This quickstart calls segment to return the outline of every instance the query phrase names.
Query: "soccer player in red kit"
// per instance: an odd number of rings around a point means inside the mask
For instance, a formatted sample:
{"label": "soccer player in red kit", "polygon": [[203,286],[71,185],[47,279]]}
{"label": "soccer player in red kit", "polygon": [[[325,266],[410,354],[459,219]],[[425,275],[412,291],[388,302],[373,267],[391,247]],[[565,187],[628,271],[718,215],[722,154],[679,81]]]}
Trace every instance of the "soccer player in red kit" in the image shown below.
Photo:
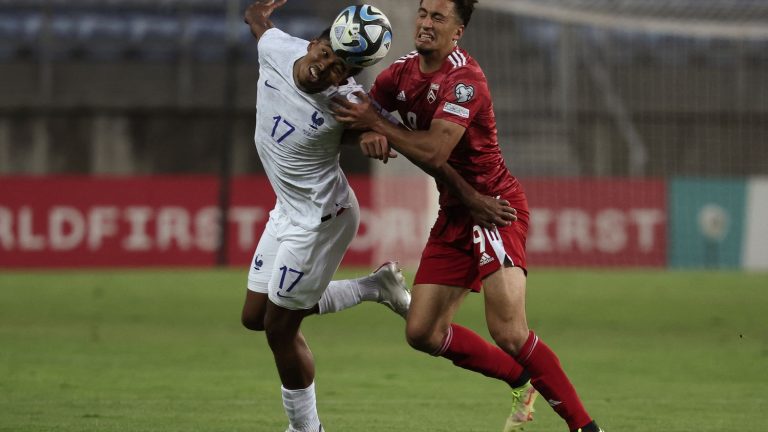
{"label": "soccer player in red kit", "polygon": [[[400,58],[378,76],[368,96],[359,93],[360,105],[337,99],[336,118],[351,128],[364,130],[359,143],[368,156],[384,159],[390,156],[390,146],[436,178],[440,195],[440,209],[416,273],[406,328],[407,341],[416,349],[451,360],[455,365],[507,382],[513,389],[514,406],[504,431],[516,430],[531,419],[532,403],[537,390],[565,421],[571,431],[594,432],[602,431],[586,411],[554,352],[528,327],[525,311],[526,269],[525,244],[529,220],[527,201],[522,187],[506,168],[497,140],[496,122],[487,81],[478,63],[457,45],[470,19],[476,0],[422,0],[419,5],[415,37],[416,51]],[[451,173],[457,173],[478,193],[506,200],[516,211],[516,221],[492,225],[478,222],[463,201],[461,188],[449,180]],[[496,345],[491,344],[472,331],[451,322],[456,311],[469,291],[477,292],[483,287],[486,317],[489,331]],[[371,100],[387,111],[398,111],[407,128],[392,124],[383,117]]]}

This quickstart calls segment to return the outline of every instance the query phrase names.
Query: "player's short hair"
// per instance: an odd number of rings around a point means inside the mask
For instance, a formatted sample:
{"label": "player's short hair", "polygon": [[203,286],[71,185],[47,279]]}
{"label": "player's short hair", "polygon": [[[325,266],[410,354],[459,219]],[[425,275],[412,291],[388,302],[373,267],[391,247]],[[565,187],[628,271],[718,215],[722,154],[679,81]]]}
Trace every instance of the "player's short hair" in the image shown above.
{"label": "player's short hair", "polygon": [[[330,35],[331,27],[329,26],[319,34],[316,38],[318,40],[322,40],[326,41],[330,43]],[[353,67],[350,69],[349,76],[352,77],[358,75],[364,69],[361,67]]]}
{"label": "player's short hair", "polygon": [[467,26],[471,18],[475,5],[479,0],[450,0],[454,5],[455,10],[462,22],[465,27]]}

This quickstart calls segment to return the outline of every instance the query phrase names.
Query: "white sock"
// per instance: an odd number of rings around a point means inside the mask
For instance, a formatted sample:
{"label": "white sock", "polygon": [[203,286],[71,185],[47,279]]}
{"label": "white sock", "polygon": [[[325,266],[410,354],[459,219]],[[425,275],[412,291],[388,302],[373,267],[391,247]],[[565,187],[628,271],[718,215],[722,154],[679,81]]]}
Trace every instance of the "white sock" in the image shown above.
{"label": "white sock", "polygon": [[363,301],[378,301],[380,296],[378,283],[374,278],[368,276],[358,279],[331,281],[323,295],[318,303],[319,314],[334,313],[359,304]]}
{"label": "white sock", "polygon": [[287,389],[281,386],[283,403],[285,411],[288,417],[291,429],[300,432],[316,432],[320,430],[320,421],[317,412],[316,404],[315,387],[313,382],[310,386],[304,389],[294,390]]}

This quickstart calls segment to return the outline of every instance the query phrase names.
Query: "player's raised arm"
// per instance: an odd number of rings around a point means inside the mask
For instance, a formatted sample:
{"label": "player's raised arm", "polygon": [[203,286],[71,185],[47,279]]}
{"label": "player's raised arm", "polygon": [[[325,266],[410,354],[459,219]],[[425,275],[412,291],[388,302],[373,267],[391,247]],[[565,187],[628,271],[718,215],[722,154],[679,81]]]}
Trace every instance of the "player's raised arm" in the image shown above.
{"label": "player's raised arm", "polygon": [[354,104],[342,98],[334,98],[335,105],[333,109],[336,119],[355,129],[371,130],[386,139],[391,146],[424,171],[450,187],[453,191],[469,209],[475,221],[481,226],[489,228],[494,225],[505,226],[516,220],[516,210],[510,206],[509,202],[480,194],[446,161],[464,133],[465,127],[443,120],[433,120],[432,125],[428,131],[414,131],[397,126],[381,115],[380,111],[375,108],[368,97],[362,93],[356,93],[360,103]]}
{"label": "player's raised arm", "polygon": [[285,4],[287,0],[258,0],[246,8],[244,16],[245,23],[249,25],[252,34],[257,40],[269,29],[275,27],[269,18],[275,9]]}
{"label": "player's raised arm", "polygon": [[434,120],[429,130],[423,131],[408,130],[393,124],[376,109],[367,95],[361,92],[356,92],[359,102],[355,104],[341,98],[334,98],[335,104],[332,108],[337,120],[346,124],[349,129],[371,130],[387,137],[390,145],[412,161],[418,161],[419,166],[426,169],[431,174],[437,170],[446,163],[453,149],[464,134],[465,128],[459,125],[443,120]]}

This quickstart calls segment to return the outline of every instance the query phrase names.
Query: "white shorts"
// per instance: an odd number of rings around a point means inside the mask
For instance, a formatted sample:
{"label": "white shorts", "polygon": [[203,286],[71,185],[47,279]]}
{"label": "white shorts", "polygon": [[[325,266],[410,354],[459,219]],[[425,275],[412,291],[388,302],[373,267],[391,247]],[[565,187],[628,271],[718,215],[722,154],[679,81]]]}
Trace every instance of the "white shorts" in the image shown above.
{"label": "white shorts", "polygon": [[279,306],[292,310],[310,309],[317,304],[338,268],[347,249],[357,232],[360,218],[359,207],[353,192],[350,196],[352,207],[345,209],[337,215],[322,223],[316,231],[311,231],[293,224],[285,213],[277,207],[271,211],[270,216],[253,256],[248,277],[248,289],[255,292],[267,293],[270,301]]}

